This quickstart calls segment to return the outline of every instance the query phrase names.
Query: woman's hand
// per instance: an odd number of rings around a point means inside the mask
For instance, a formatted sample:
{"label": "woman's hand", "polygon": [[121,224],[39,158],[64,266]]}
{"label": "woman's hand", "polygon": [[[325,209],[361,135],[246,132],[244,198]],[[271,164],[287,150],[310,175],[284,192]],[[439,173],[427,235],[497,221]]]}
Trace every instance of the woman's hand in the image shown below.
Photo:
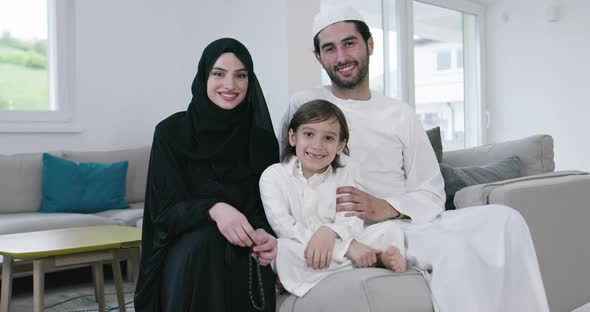
{"label": "woman's hand", "polygon": [[376,266],[377,261],[377,257],[381,255],[381,251],[374,249],[353,239],[345,255],[348,258],[358,267],[361,268],[372,267]]}
{"label": "woman's hand", "polygon": [[251,238],[256,233],[244,215],[235,208],[225,203],[219,202],[212,207],[209,211],[210,218],[215,221],[220,232],[230,243],[243,247],[250,247],[254,245],[254,243]]}
{"label": "woman's hand", "polygon": [[255,253],[259,253],[259,260],[260,264],[265,266],[269,264],[276,258],[277,254],[277,239],[273,236],[268,233],[263,229],[259,227],[255,232],[252,238],[254,242],[253,252],[252,256],[255,257]]}
{"label": "woman's hand", "polygon": [[314,234],[306,247],[304,253],[305,259],[306,257],[308,267],[312,267],[315,269],[321,269],[330,265],[335,241],[338,236],[335,232],[328,227],[324,226],[320,226]]}

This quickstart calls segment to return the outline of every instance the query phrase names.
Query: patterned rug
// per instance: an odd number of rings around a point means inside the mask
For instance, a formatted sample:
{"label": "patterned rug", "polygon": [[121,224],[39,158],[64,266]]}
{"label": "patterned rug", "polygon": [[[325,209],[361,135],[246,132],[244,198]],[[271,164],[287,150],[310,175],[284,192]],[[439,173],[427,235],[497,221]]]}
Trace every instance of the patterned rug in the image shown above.
{"label": "patterned rug", "polygon": [[[49,312],[83,312],[98,311],[98,304],[95,300],[90,270],[85,270],[75,269],[68,272],[59,272],[47,274],[45,282],[44,311]],[[33,302],[32,279],[27,277],[15,279],[10,311],[33,311]],[[119,311],[112,276],[105,275],[104,289],[105,297],[105,311]],[[134,283],[130,282],[124,282],[125,299],[127,311],[135,311],[133,307],[133,295],[135,287]]]}

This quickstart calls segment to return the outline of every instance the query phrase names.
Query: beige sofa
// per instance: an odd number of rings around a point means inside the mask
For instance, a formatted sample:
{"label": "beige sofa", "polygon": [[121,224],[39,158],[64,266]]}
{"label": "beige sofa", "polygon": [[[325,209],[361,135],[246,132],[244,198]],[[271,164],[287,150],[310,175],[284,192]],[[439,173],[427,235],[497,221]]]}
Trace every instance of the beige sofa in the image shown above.
{"label": "beige sofa", "polygon": [[[590,260],[590,225],[590,175],[580,171],[554,172],[553,139],[547,135],[538,135],[523,139],[458,151],[444,152],[442,162],[455,167],[481,165],[500,160],[514,155],[519,156],[523,164],[519,178],[483,185],[468,186],[455,195],[455,205],[460,208],[485,204],[502,204],[510,206],[519,211],[528,222],[533,238],[550,307],[552,312],[569,312],[590,301],[590,271],[588,267]],[[301,299],[285,293],[277,299],[277,312],[327,311],[418,312],[433,312],[428,286],[420,273],[414,270],[401,274],[382,269],[371,268],[345,271],[333,275],[322,281]]]}
{"label": "beige sofa", "polygon": [[42,154],[28,154],[0,155],[0,235],[5,234],[97,225],[120,225],[135,226],[137,222],[143,215],[143,205],[150,151],[149,147],[142,147],[133,149],[93,152],[55,151],[49,152],[53,155],[77,161],[112,162],[128,160],[128,169],[126,183],[126,194],[125,198],[130,204],[130,208],[110,210],[90,214],[68,213],[38,213],[42,196]]}

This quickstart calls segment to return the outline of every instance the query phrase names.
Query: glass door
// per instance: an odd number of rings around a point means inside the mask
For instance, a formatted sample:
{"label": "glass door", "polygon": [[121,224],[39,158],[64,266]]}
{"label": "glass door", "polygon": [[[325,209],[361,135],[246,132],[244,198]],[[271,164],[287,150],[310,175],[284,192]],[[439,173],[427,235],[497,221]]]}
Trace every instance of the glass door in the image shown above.
{"label": "glass door", "polygon": [[478,144],[480,135],[480,109],[479,72],[477,16],[460,11],[418,1],[413,1],[414,95],[416,112],[425,129],[440,127],[444,150],[460,149]]}

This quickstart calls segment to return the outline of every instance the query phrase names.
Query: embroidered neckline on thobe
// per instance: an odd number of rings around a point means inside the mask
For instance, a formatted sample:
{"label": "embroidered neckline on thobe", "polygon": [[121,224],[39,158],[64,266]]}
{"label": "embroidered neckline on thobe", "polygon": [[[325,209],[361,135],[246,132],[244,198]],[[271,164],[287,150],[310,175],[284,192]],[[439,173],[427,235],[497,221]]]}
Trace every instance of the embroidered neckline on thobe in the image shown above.
{"label": "embroidered neckline on thobe", "polygon": [[342,103],[358,103],[356,102],[365,103],[370,103],[373,99],[373,90],[369,90],[370,94],[369,93],[369,98],[365,100],[349,99],[345,99],[337,97],[334,93],[333,89],[331,85],[325,85],[324,88],[327,89],[329,95],[334,99],[341,102]]}
{"label": "embroidered neckline on thobe", "polygon": [[300,160],[294,156],[290,162],[293,166],[292,174],[294,176],[305,184],[313,188],[321,184],[326,181],[331,174],[332,174],[333,170],[330,164],[325,171],[321,173],[312,175],[310,178],[306,178],[303,174],[303,172]]}

